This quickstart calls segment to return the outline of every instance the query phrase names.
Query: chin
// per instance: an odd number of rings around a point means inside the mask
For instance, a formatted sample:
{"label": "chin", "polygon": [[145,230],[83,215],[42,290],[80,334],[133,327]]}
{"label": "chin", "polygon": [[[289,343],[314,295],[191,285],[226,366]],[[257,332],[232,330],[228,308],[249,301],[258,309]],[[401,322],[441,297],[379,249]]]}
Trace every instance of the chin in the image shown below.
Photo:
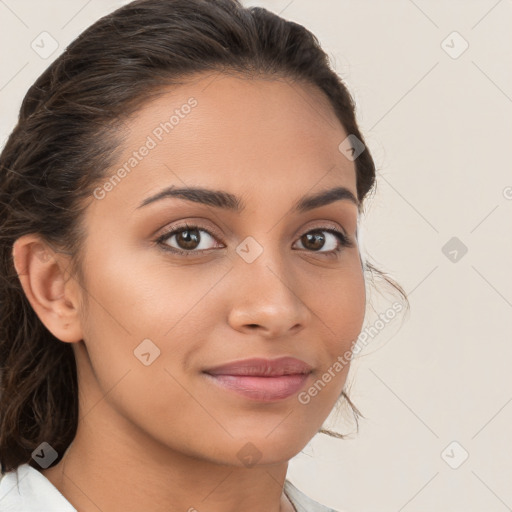
{"label": "chin", "polygon": [[260,431],[253,436],[246,436],[242,439],[233,440],[234,459],[231,463],[241,467],[245,466],[248,467],[266,465],[282,464],[287,462],[298,454],[308,443],[313,435],[309,436],[295,436],[290,434],[290,432],[283,430],[281,434],[272,433],[269,435]]}

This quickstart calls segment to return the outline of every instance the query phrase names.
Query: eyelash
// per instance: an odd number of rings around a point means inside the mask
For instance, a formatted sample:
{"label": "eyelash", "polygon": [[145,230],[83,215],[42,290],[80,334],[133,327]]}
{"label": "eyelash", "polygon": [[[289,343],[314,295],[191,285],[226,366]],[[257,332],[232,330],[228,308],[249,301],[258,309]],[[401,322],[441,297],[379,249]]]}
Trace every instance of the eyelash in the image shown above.
{"label": "eyelash", "polygon": [[[197,225],[184,224],[180,226],[175,226],[170,230],[158,237],[155,241],[163,250],[182,256],[188,257],[195,256],[199,253],[208,251],[210,249],[200,250],[194,250],[186,251],[174,248],[164,243],[167,240],[173,236],[183,231],[194,230],[204,231],[213,238],[217,238],[215,234],[211,233],[209,230]],[[323,227],[319,226],[305,232],[304,235],[311,232],[322,231],[328,232],[334,235],[338,238],[339,244],[338,248],[330,251],[309,251],[305,249],[308,252],[321,254],[327,257],[337,257],[340,252],[345,248],[353,247],[354,243],[343,233],[340,231],[330,227]]]}

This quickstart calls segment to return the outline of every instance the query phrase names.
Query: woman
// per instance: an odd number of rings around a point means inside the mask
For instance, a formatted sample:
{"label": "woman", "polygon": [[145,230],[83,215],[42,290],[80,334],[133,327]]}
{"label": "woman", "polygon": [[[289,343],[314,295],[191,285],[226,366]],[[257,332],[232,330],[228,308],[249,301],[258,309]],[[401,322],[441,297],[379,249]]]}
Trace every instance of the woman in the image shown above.
{"label": "woman", "polygon": [[362,329],[366,302],[363,260],[358,245],[358,225],[364,199],[375,183],[375,166],[356,123],[352,99],[314,36],[303,27],[260,8],[245,8],[235,0],[138,0],[104,17],[82,33],[30,88],[22,104],[19,120],[0,157],[1,295],[0,351],[2,372],[0,410],[1,510],[124,511],[328,511],[285,480],[288,462],[319,432],[337,435],[320,428],[336,403],[351,403],[344,390],[354,341]]}

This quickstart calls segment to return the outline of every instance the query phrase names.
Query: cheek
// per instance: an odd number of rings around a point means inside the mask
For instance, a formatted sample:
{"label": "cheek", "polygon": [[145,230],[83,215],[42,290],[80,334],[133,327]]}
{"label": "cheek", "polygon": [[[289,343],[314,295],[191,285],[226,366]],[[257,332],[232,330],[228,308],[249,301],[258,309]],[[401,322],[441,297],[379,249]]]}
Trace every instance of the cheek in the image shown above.
{"label": "cheek", "polygon": [[314,313],[316,323],[325,335],[326,345],[331,355],[337,354],[341,349],[343,353],[359,335],[363,324],[366,306],[366,299],[364,275],[358,259],[350,258],[337,272],[331,269],[312,280],[310,285],[316,283],[313,293],[305,294],[307,305]]}
{"label": "cheek", "polygon": [[[142,425],[155,437],[170,442],[152,419],[159,418],[169,433],[183,428],[183,417],[196,417],[206,422],[205,413],[190,396],[184,387],[183,368],[205,337],[204,325],[209,321],[204,314],[204,305],[201,300],[224,272],[219,269],[219,275],[209,275],[191,279],[192,267],[185,270],[167,265],[150,265],[133,257],[104,253],[101,258],[90,258],[86,266],[88,270],[86,278],[89,306],[84,328],[84,338],[89,361],[80,361],[84,366],[90,364],[99,389],[98,397],[105,396],[105,404],[120,412],[134,424]],[[93,408],[94,399],[86,408]]]}
{"label": "cheek", "polygon": [[142,365],[137,353],[145,347],[158,356],[151,365],[174,368],[187,363],[190,356],[205,338],[209,325],[219,317],[208,297],[212,290],[226,272],[226,268],[200,265],[178,266],[160,260],[158,264],[133,251],[126,249],[115,251],[110,249],[110,253],[104,252],[100,255],[91,255],[86,266],[88,270],[86,278],[89,303],[89,311],[84,323],[84,335],[93,367],[115,381],[130,367],[139,370]]}
{"label": "cheek", "polygon": [[315,324],[322,335],[322,344],[318,346],[318,355],[321,359],[319,367],[311,386],[302,391],[298,396],[298,402],[307,410],[310,416],[318,418],[327,417],[335,404],[339,399],[345,384],[350,367],[352,346],[357,339],[362,329],[366,307],[366,299],[364,275],[358,259],[356,263],[348,262],[338,273],[330,272],[330,277],[324,280],[317,280],[317,292],[310,295],[307,304],[314,312]]}
{"label": "cheek", "polygon": [[116,252],[109,248],[110,253],[91,259],[88,265],[89,270],[88,275],[90,295],[97,298],[96,305],[102,306],[98,312],[102,322],[121,332],[147,336],[151,334],[158,338],[164,336],[174,329],[201,300],[224,273],[223,269],[206,268],[199,265],[174,265],[161,258],[156,261],[142,252],[137,252],[126,247]]}

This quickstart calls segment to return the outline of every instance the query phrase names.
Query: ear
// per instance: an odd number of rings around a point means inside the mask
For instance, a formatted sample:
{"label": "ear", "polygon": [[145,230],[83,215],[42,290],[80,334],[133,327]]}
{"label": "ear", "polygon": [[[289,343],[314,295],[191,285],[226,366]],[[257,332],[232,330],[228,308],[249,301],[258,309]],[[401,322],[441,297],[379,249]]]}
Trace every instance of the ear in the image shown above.
{"label": "ear", "polygon": [[70,267],[71,260],[68,255],[53,250],[48,243],[36,234],[28,234],[17,239],[13,246],[13,263],[27,298],[38,317],[50,332],[58,339],[65,342],[79,342],[82,338],[82,327],[80,317],[80,308],[81,288],[74,277],[66,270]]}

